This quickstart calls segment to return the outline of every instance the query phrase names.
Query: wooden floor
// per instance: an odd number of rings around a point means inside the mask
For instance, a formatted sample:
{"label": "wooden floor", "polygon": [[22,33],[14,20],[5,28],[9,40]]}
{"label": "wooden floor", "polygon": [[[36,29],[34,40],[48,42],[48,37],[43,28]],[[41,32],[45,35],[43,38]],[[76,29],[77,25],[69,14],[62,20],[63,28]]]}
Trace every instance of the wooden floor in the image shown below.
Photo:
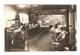
{"label": "wooden floor", "polygon": [[51,38],[51,35],[48,33],[41,32],[37,34],[38,35],[34,37],[33,35],[34,38],[30,39],[29,40],[29,50],[32,51],[45,51],[49,50],[49,46]]}

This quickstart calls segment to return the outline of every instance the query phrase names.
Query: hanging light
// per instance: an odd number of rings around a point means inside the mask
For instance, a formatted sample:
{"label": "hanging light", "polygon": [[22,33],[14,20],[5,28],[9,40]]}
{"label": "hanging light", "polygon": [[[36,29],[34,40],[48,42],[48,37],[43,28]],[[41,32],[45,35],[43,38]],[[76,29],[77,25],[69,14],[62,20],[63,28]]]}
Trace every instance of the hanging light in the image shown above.
{"label": "hanging light", "polygon": [[67,10],[65,9],[61,9],[62,12],[63,10],[63,12]]}

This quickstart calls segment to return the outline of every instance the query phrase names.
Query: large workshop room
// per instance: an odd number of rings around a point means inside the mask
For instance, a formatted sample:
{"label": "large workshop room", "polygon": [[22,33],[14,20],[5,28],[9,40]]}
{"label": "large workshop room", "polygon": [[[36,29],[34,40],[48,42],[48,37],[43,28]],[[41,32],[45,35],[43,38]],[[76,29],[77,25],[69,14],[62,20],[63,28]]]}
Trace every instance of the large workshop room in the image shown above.
{"label": "large workshop room", "polygon": [[5,42],[5,51],[75,51],[77,50],[76,43],[76,5],[49,5],[45,4],[47,5],[35,4],[7,4],[4,6],[4,10],[5,16],[4,14],[5,24],[5,40],[4,38]]}

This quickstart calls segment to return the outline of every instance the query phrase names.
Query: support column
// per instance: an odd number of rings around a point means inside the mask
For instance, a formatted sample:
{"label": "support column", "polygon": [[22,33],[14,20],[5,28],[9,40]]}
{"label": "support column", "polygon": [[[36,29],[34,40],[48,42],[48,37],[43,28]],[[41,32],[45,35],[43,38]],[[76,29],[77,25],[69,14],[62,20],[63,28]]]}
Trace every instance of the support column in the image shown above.
{"label": "support column", "polygon": [[69,34],[70,32],[69,37],[69,42],[70,50],[74,50],[75,40],[75,16],[74,11],[75,13],[74,6],[73,4],[71,7],[70,5],[69,12]]}

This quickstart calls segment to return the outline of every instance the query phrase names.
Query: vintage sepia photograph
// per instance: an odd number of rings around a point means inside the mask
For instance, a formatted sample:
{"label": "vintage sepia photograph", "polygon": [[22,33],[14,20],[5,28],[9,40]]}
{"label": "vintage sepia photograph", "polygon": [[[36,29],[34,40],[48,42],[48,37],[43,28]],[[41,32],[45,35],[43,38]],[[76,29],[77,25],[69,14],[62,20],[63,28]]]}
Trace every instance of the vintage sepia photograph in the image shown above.
{"label": "vintage sepia photograph", "polygon": [[4,7],[4,12],[5,26],[4,30],[5,29],[4,43],[5,51],[15,51],[13,52],[20,51],[77,51],[76,41],[77,43],[76,36],[76,28],[77,30],[76,23],[77,22],[76,19],[77,19],[76,14],[76,5],[72,4],[74,5],[49,5],[45,4],[47,5],[37,4],[5,4]]}

